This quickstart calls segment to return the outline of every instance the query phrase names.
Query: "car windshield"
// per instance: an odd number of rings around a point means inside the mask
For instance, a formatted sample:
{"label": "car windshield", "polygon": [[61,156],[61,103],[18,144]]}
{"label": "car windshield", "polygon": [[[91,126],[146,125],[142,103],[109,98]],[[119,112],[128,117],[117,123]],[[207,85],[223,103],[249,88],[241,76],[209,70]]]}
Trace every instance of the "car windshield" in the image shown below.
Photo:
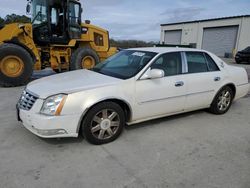
{"label": "car windshield", "polygon": [[124,50],[120,52],[109,58],[105,61],[104,62],[99,64],[92,69],[93,71],[106,75],[122,79],[128,79],[134,76],[145,67],[145,65],[149,63],[157,54],[158,53],[140,51],[132,50]]}

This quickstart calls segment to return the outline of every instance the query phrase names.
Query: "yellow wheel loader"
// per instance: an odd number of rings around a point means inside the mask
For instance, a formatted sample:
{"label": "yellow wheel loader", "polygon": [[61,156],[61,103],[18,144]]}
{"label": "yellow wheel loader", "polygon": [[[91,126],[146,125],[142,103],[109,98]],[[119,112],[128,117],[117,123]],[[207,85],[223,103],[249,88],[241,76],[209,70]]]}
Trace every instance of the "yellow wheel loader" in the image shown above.
{"label": "yellow wheel loader", "polygon": [[28,13],[32,14],[32,23],[16,23],[5,25],[0,27],[0,86],[7,87],[18,86],[26,84],[30,79],[34,70],[40,70],[50,66],[55,72],[61,72],[80,69],[91,69],[98,63],[104,60],[115,53],[116,53],[117,49],[109,46],[109,35],[108,31],[93,25],[88,20],[84,23],[81,22],[82,9],[79,0],[29,0],[26,8]]}

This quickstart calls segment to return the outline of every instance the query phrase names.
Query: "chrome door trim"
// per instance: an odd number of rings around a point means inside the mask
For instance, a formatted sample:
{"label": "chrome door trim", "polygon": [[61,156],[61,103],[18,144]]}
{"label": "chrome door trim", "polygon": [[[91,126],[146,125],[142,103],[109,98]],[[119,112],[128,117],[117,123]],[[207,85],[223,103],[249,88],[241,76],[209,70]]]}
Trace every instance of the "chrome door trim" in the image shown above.
{"label": "chrome door trim", "polygon": [[201,94],[206,93],[210,93],[216,91],[214,90],[209,90],[207,91],[199,92],[191,93],[183,95],[176,96],[164,98],[157,99],[146,101],[144,101],[137,104],[141,105],[147,103],[155,102],[160,101],[171,99],[183,97],[187,97],[193,95]]}
{"label": "chrome door trim", "polygon": [[241,84],[235,86],[239,87],[247,85],[249,85],[250,83],[244,83],[246,84]]}
{"label": "chrome door trim", "polygon": [[215,90],[210,90],[201,92],[190,93],[185,96],[197,95],[198,94],[208,93],[215,92]]}

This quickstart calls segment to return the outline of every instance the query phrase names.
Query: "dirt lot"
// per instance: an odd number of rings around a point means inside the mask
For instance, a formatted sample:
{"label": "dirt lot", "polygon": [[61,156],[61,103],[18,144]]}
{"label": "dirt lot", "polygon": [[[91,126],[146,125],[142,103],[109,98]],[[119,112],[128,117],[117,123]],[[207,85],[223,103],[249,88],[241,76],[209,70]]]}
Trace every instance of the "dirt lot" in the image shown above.
{"label": "dirt lot", "polygon": [[0,188],[89,188],[122,187],[141,188],[165,188],[170,187],[179,188],[188,188],[192,187],[203,188],[207,187],[220,188],[250,188],[250,95],[235,102],[229,112],[222,116],[217,116],[201,111],[156,120],[126,128],[123,135],[116,142],[102,146],[94,146],[87,143],[83,138],[71,139],[41,139],[30,133],[16,121],[15,112],[15,104],[23,88],[0,88]]}

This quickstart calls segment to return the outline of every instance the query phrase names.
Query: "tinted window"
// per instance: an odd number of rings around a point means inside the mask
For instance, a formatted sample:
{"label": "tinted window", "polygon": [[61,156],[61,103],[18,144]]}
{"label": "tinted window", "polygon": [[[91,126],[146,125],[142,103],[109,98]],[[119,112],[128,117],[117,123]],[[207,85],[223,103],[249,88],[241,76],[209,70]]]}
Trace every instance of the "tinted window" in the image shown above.
{"label": "tinted window", "polygon": [[205,54],[206,59],[208,64],[209,71],[219,71],[219,68],[218,67],[212,58],[207,54]]}
{"label": "tinted window", "polygon": [[204,53],[196,52],[186,52],[187,61],[188,67],[188,71],[189,73],[193,73],[208,72],[208,69],[206,60],[204,55],[202,54]]}
{"label": "tinted window", "polygon": [[153,63],[151,67],[153,69],[160,69],[164,71],[165,75],[166,76],[170,76],[177,75],[182,73],[182,67],[181,54],[178,52],[174,52],[176,53],[168,53],[163,55],[156,60],[157,61]]}

